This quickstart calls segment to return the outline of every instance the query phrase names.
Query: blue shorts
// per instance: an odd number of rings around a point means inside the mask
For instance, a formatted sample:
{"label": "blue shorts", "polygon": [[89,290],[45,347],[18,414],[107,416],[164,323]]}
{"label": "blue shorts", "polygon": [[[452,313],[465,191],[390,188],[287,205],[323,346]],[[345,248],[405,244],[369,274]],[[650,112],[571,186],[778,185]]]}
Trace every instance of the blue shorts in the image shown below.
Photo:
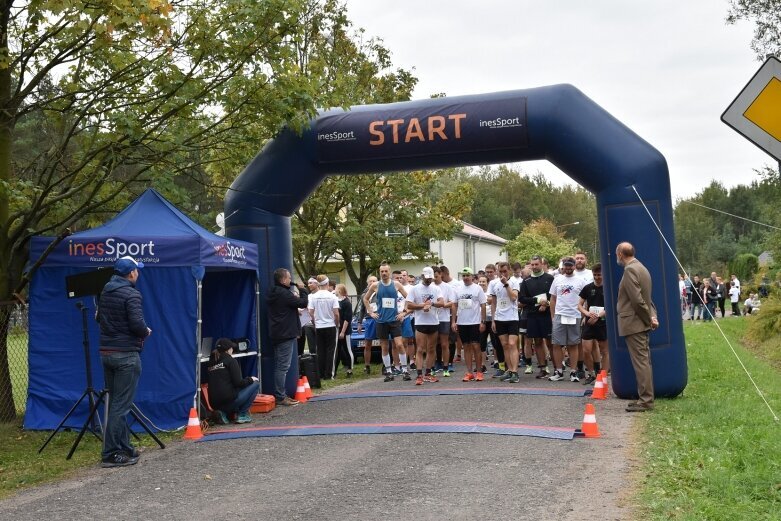
{"label": "blue shorts", "polygon": [[372,318],[366,318],[363,323],[364,329],[364,340],[373,340],[377,338],[376,331],[376,321]]}
{"label": "blue shorts", "polygon": [[415,338],[415,334],[414,329],[412,323],[414,318],[410,315],[405,318],[402,323],[402,338]]}

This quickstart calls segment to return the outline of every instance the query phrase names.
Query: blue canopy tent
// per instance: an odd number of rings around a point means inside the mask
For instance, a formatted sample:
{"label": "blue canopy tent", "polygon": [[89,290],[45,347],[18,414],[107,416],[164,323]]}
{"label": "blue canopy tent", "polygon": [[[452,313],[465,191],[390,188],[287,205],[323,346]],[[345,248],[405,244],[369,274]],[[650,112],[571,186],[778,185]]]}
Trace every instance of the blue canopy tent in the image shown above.
{"label": "blue canopy tent", "polygon": [[[197,225],[153,189],[149,189],[113,219],[102,226],[69,236],[52,251],[34,275],[30,285],[29,374],[28,396],[24,424],[25,429],[54,429],[81,394],[86,385],[81,313],[66,292],[66,277],[112,265],[117,257],[129,255],[145,263],[136,287],[142,292],[145,317],[153,333],[145,342],[141,357],[143,370],[134,402],[154,425],[166,430],[186,425],[190,408],[195,404],[200,390],[203,339],[224,337],[249,339],[241,361],[245,375],[256,375],[258,368],[258,255],[256,245],[215,235]],[[94,388],[103,388],[103,375],[98,352],[99,330],[94,318],[95,298],[85,297],[78,300],[87,306],[91,360]],[[34,237],[31,245],[30,260],[37,260],[53,239],[49,237]],[[89,413],[86,399],[69,419],[65,427],[81,427]]]}

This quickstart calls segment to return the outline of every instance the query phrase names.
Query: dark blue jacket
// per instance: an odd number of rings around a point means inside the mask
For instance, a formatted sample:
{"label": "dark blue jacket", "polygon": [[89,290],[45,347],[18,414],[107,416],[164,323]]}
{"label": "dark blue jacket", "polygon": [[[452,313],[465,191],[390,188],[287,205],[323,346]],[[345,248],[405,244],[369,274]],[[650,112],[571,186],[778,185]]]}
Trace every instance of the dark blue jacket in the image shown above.
{"label": "dark blue jacket", "polygon": [[128,279],[115,274],[104,287],[101,293],[98,308],[98,320],[100,327],[100,350],[128,351],[141,351],[144,340],[149,334],[143,315],[141,294]]}
{"label": "dark blue jacket", "polygon": [[300,337],[301,329],[298,308],[307,308],[308,300],[305,296],[299,297],[294,294],[291,289],[280,284],[275,284],[269,291],[267,298],[267,312],[270,340],[275,343]]}

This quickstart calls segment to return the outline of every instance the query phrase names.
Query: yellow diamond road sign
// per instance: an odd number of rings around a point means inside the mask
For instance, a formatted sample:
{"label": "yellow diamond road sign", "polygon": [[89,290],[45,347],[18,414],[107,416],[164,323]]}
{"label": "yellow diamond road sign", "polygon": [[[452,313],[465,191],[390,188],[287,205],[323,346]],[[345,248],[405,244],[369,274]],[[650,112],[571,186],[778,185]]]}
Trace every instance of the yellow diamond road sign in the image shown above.
{"label": "yellow diamond road sign", "polygon": [[781,162],[781,63],[776,57],[771,57],[763,65],[722,115],[721,120]]}

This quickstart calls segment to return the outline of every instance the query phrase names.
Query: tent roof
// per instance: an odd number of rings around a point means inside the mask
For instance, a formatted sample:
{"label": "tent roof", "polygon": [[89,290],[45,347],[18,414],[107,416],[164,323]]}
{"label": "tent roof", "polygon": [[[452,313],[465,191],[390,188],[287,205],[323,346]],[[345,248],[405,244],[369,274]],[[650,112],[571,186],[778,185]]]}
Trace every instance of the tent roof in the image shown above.
{"label": "tent roof", "polygon": [[[250,243],[219,236],[206,230],[194,222],[156,191],[150,187],[115,217],[101,226],[73,234],[61,242],[49,255],[44,265],[92,266],[97,267],[112,264],[117,257],[129,255],[151,266],[201,266],[237,269],[257,269],[257,246]],[[33,237],[29,259],[36,260],[52,241],[53,237]]]}

